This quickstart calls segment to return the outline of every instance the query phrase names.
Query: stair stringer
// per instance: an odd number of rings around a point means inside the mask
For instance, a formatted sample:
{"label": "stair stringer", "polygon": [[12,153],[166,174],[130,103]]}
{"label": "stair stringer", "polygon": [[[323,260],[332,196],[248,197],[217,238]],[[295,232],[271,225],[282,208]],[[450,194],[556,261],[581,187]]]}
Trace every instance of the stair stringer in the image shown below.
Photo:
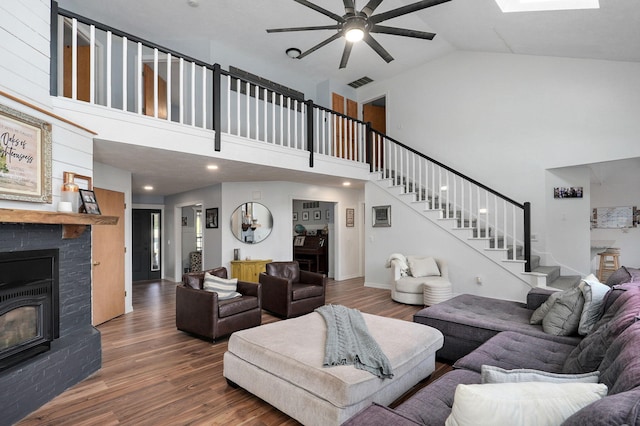
{"label": "stair stringer", "polygon": [[396,185],[393,178],[379,179],[380,173],[372,173],[372,182],[395,198],[447,232],[453,237],[456,238],[482,255],[529,287],[546,287],[546,280],[544,274],[534,274],[525,272],[525,261],[508,259],[506,255],[508,249],[490,248],[490,241],[494,238],[478,237],[473,237],[473,228],[461,228],[457,227],[458,218],[444,218],[444,212],[439,209],[429,209],[429,201],[416,201],[416,192],[405,192],[404,185]]}

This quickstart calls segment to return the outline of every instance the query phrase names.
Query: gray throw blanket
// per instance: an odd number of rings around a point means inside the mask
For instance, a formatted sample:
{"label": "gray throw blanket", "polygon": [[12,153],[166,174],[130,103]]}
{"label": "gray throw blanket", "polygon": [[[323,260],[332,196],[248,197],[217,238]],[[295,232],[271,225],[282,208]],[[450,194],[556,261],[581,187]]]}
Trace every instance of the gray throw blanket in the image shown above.
{"label": "gray throw blanket", "polygon": [[315,310],[324,318],[327,326],[327,331],[325,355],[323,366],[327,367],[341,365],[353,365],[359,369],[367,371],[381,378],[392,378],[393,374],[390,362],[373,337],[369,334],[368,329],[361,314],[358,310],[339,305],[325,305]]}

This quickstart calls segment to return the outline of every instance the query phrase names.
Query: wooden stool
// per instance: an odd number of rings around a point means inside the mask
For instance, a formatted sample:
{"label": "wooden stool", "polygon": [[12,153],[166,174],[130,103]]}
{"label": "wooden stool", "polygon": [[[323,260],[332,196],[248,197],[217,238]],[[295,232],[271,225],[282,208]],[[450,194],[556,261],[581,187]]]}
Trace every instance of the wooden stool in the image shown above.
{"label": "wooden stool", "polygon": [[[604,282],[606,278],[608,278],[609,274],[615,272],[619,267],[619,252],[611,252],[605,251],[597,254],[601,257],[600,258],[598,273],[598,277],[599,281]],[[607,275],[604,274],[607,273]]]}

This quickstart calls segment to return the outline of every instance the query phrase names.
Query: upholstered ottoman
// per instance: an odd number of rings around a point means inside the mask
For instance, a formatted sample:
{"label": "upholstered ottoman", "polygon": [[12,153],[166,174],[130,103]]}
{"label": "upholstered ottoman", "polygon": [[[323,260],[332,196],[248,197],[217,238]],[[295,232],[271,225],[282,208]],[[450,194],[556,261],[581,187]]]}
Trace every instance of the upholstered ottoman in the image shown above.
{"label": "upholstered ottoman", "polygon": [[229,381],[242,387],[305,425],[339,425],[373,402],[388,405],[435,370],[435,353],[443,344],[443,336],[438,330],[415,323],[362,313],[370,333],[375,339],[391,363],[394,375],[392,379],[381,379],[369,373],[351,366],[323,367],[326,333],[325,321],[320,314],[314,312],[303,316],[236,332],[229,337],[228,350],[224,355],[224,375]]}

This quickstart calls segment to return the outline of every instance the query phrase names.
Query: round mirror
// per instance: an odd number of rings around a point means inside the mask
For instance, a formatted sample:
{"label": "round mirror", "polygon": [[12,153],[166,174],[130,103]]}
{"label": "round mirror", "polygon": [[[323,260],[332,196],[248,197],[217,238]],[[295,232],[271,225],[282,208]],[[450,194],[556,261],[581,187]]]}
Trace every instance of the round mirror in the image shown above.
{"label": "round mirror", "polygon": [[272,215],[268,208],[259,203],[249,202],[238,206],[232,214],[231,219],[231,230],[235,237],[242,242],[249,244],[256,244],[267,238],[271,232],[273,224],[273,220]]}

